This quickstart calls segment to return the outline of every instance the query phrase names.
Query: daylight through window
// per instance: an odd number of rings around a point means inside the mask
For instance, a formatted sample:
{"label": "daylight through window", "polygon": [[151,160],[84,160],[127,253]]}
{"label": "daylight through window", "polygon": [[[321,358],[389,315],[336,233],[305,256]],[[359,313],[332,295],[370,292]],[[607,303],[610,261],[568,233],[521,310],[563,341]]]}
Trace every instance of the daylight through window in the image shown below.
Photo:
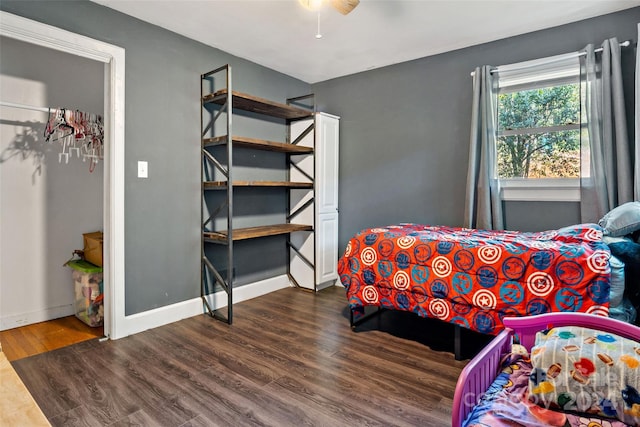
{"label": "daylight through window", "polygon": [[568,68],[563,77],[557,78],[557,68],[551,76],[548,72],[531,70],[526,77],[520,73],[518,84],[510,84],[513,80],[500,77],[500,87],[498,97],[497,174],[499,178],[580,178],[580,84],[578,79],[579,65],[576,60]]}

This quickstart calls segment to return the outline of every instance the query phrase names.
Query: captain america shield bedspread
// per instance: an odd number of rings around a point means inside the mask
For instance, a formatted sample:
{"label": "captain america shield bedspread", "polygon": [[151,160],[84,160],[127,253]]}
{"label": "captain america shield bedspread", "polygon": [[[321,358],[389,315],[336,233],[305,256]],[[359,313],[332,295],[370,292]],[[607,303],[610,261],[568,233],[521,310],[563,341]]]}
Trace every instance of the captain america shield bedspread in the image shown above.
{"label": "captain america shield bedspread", "polygon": [[609,249],[602,239],[602,230],[597,224],[583,224],[541,232],[525,232],[481,230],[442,226],[433,226],[403,223],[398,225],[363,230],[350,239],[338,265],[341,282],[345,286],[350,307],[357,312],[366,306],[378,306],[390,309],[414,312],[423,317],[431,317],[457,324],[482,333],[496,334],[503,329],[502,318],[506,316],[524,316],[556,311],[576,311],[604,315],[608,315],[610,278]]}

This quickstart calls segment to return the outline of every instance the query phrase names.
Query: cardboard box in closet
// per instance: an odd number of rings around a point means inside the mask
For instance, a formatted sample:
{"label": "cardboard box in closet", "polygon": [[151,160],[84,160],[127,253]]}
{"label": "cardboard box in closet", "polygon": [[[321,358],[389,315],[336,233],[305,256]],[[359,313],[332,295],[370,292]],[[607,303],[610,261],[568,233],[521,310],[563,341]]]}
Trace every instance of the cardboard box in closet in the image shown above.
{"label": "cardboard box in closet", "polygon": [[83,234],[84,248],[84,259],[89,262],[97,266],[103,267],[103,232],[99,231],[98,232],[86,233]]}

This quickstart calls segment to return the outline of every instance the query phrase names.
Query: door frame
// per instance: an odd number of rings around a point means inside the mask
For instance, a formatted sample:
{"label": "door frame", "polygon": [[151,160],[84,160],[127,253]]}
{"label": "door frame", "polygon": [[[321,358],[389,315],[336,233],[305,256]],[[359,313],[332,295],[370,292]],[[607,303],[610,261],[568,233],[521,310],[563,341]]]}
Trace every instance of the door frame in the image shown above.
{"label": "door frame", "polygon": [[6,37],[97,61],[104,63],[104,141],[105,149],[104,158],[105,164],[103,186],[104,209],[103,214],[104,238],[104,334],[113,340],[127,335],[128,328],[125,313],[125,233],[124,184],[125,170],[125,50],[120,47],[2,11],[0,11],[0,36]]}

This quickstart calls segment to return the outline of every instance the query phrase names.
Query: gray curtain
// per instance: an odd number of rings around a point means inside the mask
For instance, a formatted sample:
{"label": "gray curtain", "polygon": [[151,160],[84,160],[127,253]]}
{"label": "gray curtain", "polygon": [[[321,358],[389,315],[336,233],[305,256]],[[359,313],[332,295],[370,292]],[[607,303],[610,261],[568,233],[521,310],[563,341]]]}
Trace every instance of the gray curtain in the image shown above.
{"label": "gray curtain", "polygon": [[[634,160],[635,158],[634,167],[634,201],[640,201],[640,56],[636,45],[636,55],[635,78],[635,153]],[[640,40],[640,22],[638,25],[638,36],[637,40]]]}
{"label": "gray curtain", "polygon": [[617,38],[611,38],[602,43],[602,53],[595,53],[592,43],[585,48],[586,54],[581,59],[581,81],[583,98],[581,144],[581,222],[596,222],[610,210],[619,205],[633,200],[633,180],[630,156],[630,141],[628,137],[624,104],[623,87],[620,57],[620,47]]}
{"label": "gray curtain", "polygon": [[473,98],[469,161],[465,206],[464,227],[471,228],[504,230],[504,224],[499,182],[496,176],[497,97],[498,87],[498,76],[491,73],[491,66],[483,66],[475,69],[473,80]]}

